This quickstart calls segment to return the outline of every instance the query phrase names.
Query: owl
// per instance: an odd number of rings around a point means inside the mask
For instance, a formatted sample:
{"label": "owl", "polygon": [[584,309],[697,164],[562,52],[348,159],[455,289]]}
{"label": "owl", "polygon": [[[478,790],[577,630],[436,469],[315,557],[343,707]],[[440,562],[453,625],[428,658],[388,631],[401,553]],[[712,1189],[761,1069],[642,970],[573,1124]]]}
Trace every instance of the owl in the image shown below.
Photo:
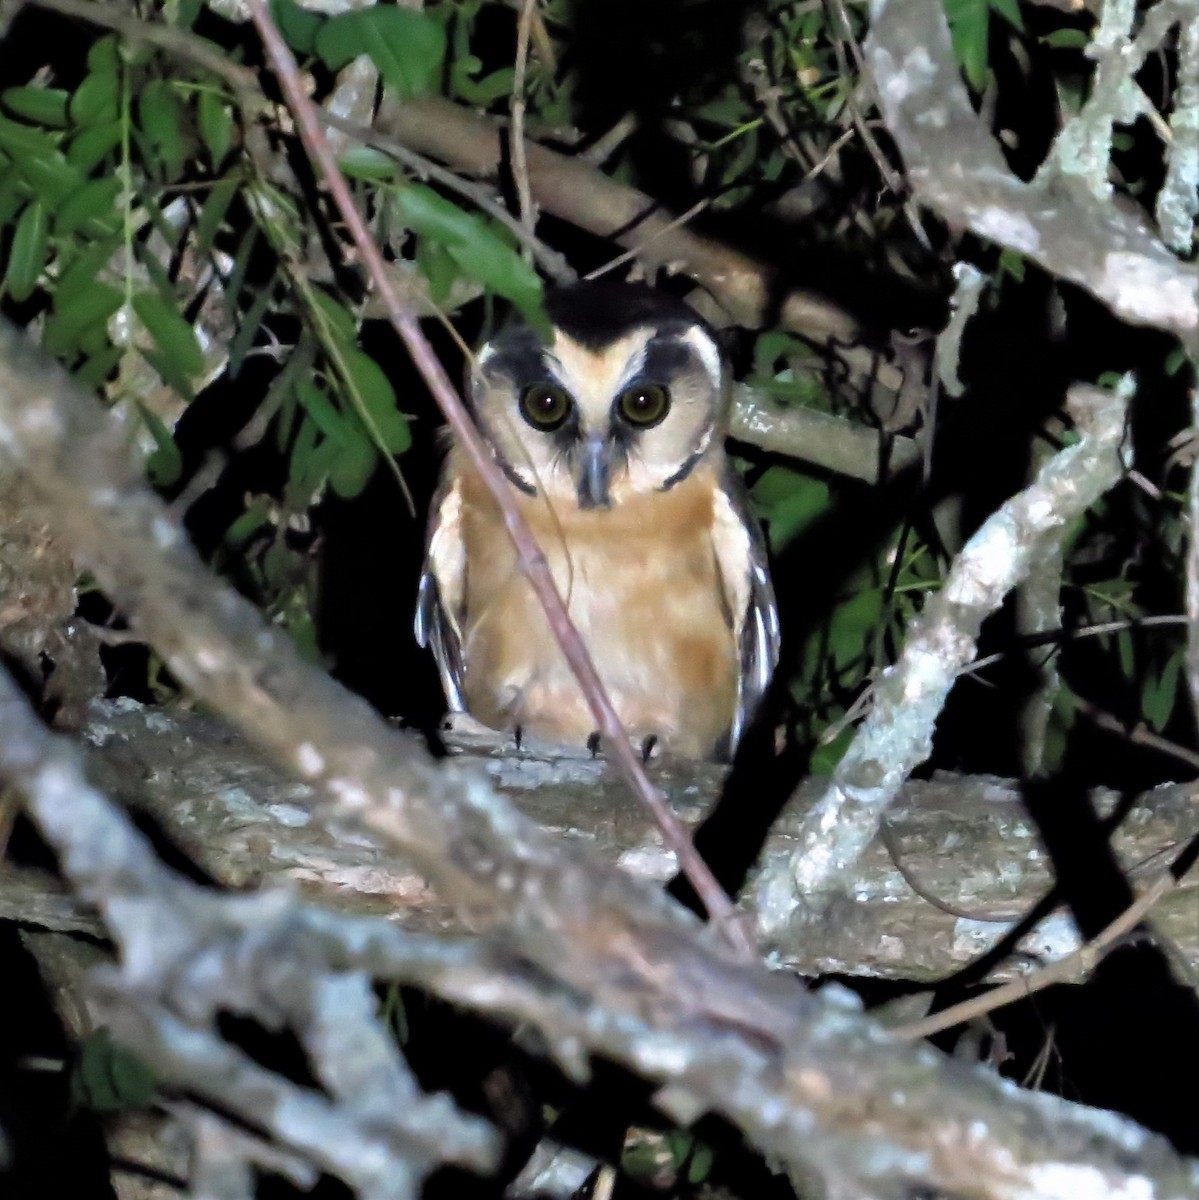
{"label": "owl", "polygon": [[[712,331],[685,303],[643,285],[594,282],[566,286],[546,294],[552,335],[546,338],[524,325],[509,328],[480,349],[469,381],[469,405],[521,512],[535,534],[561,594],[627,730],[643,744],[698,758],[729,756],[777,665],[779,641],[777,611],[761,535],[723,450],[730,394],[725,363]],[[489,726],[566,743],[593,744],[594,719],[522,571],[495,501],[460,449],[451,447],[433,507],[415,622],[416,638],[435,655],[449,707]]]}

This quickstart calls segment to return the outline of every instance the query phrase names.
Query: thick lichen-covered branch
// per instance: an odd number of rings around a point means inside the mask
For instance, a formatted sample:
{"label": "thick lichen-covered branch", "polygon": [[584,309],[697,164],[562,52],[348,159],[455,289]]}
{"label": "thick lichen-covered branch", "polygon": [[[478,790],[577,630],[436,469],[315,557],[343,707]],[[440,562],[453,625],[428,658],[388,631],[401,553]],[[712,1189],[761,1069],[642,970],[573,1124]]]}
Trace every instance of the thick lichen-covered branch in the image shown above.
{"label": "thick lichen-covered branch", "polygon": [[1081,438],[1045,464],[1034,483],[988,518],[955,560],[941,590],[929,596],[923,614],[910,625],[900,659],[883,673],[875,688],[872,709],[836,769],[824,795],[805,819],[796,851],[787,865],[761,872],[752,888],[761,929],[771,933],[812,914],[814,897],[836,887],[874,837],[884,813],[910,772],[929,756],[937,719],[958,673],[973,659],[979,627],[1045,552],[1060,540],[1063,530],[1119,479],[1129,385],[1127,380],[1112,394],[1077,386],[1067,399]]}
{"label": "thick lichen-covered branch", "polygon": [[[127,700],[94,704],[82,732],[92,749],[91,772],[110,794],[157,827],[208,874],[228,887],[290,886],[345,913],[386,915],[407,929],[428,932],[462,931],[454,913],[382,839],[362,833],[349,843],[312,815],[313,788],[282,774],[225,724],[208,714],[144,707]],[[1016,785],[989,777],[940,776],[928,781],[908,780],[887,815],[888,838],[874,841],[856,865],[843,896],[834,897],[835,919],[786,934],[775,949],[777,961],[809,977],[837,973],[933,982],[967,966],[1007,937],[1018,919],[1039,907],[1053,885],[1052,873]],[[518,750],[501,737],[450,735],[461,766],[482,771],[519,810],[564,839],[590,844],[602,858],[639,877],[665,884],[677,871],[655,827],[602,759],[530,742]],[[1128,805],[1110,845],[1135,884],[1195,819],[1188,785],[1155,789]],[[0,867],[0,918],[33,929],[99,933],[95,916],[42,874]],[[654,765],[654,777],[683,823],[692,830],[709,817],[720,798],[726,770],[711,764],[664,758]],[[1010,978],[1036,961],[1054,960],[1077,946],[1077,933],[1066,914],[1048,914],[989,972],[992,979]],[[1163,899],[1154,911],[1155,927],[1199,971],[1199,928],[1194,919],[1198,880]],[[805,816],[821,796],[822,779],[802,783],[768,836],[759,860],[766,868],[791,856]],[[1105,819],[1122,804],[1113,792],[1093,795],[1094,808]]]}
{"label": "thick lichen-covered branch", "polygon": [[[1088,289],[1126,321],[1173,331],[1193,345],[1199,337],[1199,267],[1176,259],[1152,230],[1148,221],[1133,206],[1116,204],[1053,172],[1051,179],[1026,184],[1010,170],[996,141],[972,106],[954,57],[943,6],[936,0],[875,0],[865,54],[876,84],[885,121],[902,154],[908,176],[919,199],[949,221],[1030,258],[1054,274]],[[1101,115],[1093,111],[1088,118],[1094,127]],[[1165,15],[1177,20],[1172,6]],[[1144,20],[1148,27],[1155,9]]]}

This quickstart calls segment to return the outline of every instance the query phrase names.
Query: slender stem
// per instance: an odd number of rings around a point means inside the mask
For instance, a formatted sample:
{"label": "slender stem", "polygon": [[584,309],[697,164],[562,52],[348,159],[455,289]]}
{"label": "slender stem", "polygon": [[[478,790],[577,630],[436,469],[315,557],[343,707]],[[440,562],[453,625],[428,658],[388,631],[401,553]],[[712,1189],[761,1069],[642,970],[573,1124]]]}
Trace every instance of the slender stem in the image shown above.
{"label": "slender stem", "polygon": [[530,234],[536,223],[536,213],[533,202],[525,150],[524,134],[525,96],[525,82],[530,36],[536,0],[522,0],[519,17],[513,84],[510,102],[512,167],[516,185],[521,223]]}
{"label": "slender stem", "polygon": [[648,778],[595,667],[593,661],[553,581],[545,556],[514,502],[509,487],[415,317],[392,285],[382,257],[357,209],[324,133],[316,108],[305,93],[295,60],[267,11],[265,0],[247,0],[249,10],[296,123],[298,134],[331,195],[389,317],[434,396],[466,457],[494,498],[516,550],[520,564],[546,614],[549,625],[582,690],[600,732],[633,789],[661,827],[666,846],[675,853],[681,869],[701,899],[711,917],[734,947],[748,955],[753,952],[747,933],[735,917],[732,904],[692,844],[687,833]]}

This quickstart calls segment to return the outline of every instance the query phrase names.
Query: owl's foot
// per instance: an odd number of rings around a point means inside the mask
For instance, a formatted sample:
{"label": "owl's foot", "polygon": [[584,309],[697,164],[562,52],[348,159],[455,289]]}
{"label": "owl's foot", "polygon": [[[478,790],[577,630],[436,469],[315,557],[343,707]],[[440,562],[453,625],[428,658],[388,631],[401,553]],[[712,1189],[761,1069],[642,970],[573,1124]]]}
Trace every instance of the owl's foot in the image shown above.
{"label": "owl's foot", "polygon": [[[655,755],[655,750],[660,755],[658,734],[649,734],[642,738],[638,748],[643,763],[648,763]],[[594,731],[589,736],[586,743],[593,759],[597,757],[602,747],[602,734],[598,731]]]}

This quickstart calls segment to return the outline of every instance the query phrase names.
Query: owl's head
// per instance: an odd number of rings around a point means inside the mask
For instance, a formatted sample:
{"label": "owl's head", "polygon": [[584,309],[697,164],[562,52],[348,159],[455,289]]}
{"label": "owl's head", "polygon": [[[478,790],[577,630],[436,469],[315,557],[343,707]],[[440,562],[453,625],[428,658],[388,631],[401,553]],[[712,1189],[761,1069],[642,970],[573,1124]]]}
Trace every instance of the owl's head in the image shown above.
{"label": "owl's head", "polygon": [[555,289],[545,299],[554,337],[547,343],[526,325],[508,329],[480,350],[471,380],[472,407],[510,481],[525,493],[584,508],[606,508],[634,495],[667,490],[683,480],[707,457],[720,453],[727,413],[727,390],[722,356],[710,328],[682,302],[643,285],[595,282]]}

